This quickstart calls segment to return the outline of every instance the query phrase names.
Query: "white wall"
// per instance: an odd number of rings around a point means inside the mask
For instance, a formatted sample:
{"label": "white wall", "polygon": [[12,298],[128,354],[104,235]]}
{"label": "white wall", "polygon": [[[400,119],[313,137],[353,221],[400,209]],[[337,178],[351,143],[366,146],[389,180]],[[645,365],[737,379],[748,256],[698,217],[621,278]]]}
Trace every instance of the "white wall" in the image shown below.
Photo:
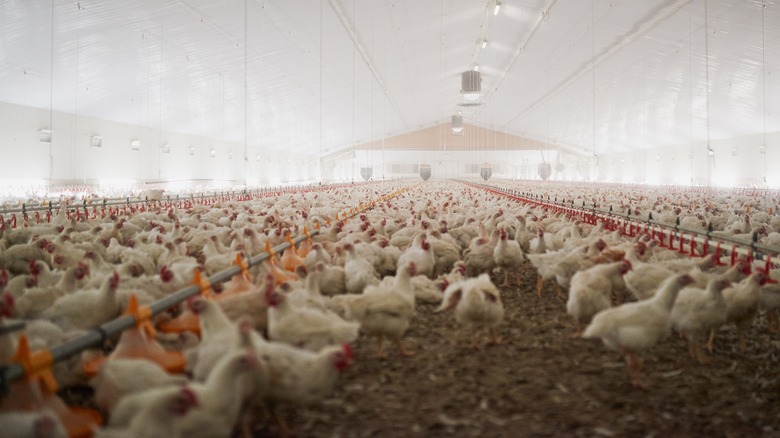
{"label": "white wall", "polygon": [[[0,184],[21,186],[44,184],[96,184],[102,181],[145,183],[163,181],[221,181],[233,184],[270,185],[312,182],[320,176],[319,161],[315,156],[288,153],[280,148],[263,147],[259,145],[247,145],[248,160],[244,160],[244,144],[222,141],[63,113],[5,103],[0,103],[0,147],[4,163]],[[39,143],[39,129],[52,129],[52,144]],[[93,135],[102,136],[102,148],[92,148],[90,142]],[[131,148],[131,140],[140,140],[140,148],[137,152]],[[162,153],[162,144],[170,144],[170,154]],[[213,158],[209,153],[212,149],[216,152]]]}
{"label": "white wall", "polygon": [[[479,178],[479,164],[490,163],[493,167],[493,176],[497,178],[520,179],[540,179],[537,172],[537,167],[543,160],[555,167],[558,151],[527,151],[438,151],[426,150],[416,151],[388,151],[374,150],[370,151],[356,151],[356,159],[336,160],[332,173],[327,173],[335,181],[354,180],[361,180],[360,167],[373,167],[373,180],[412,177],[419,177],[418,173],[411,172],[411,167],[416,164],[431,164],[432,178]],[[577,172],[578,157],[562,152],[561,159],[564,168],[562,172],[553,171],[550,179],[565,180],[585,179],[587,172]],[[392,172],[393,165],[400,165],[402,171],[406,170],[409,172],[397,173]],[[477,172],[471,172],[472,165],[477,165]]]}
{"label": "white wall", "polygon": [[710,186],[767,187],[775,188],[780,187],[780,174],[775,170],[780,161],[780,148],[776,147],[780,142],[780,133],[771,133],[766,136],[766,150],[762,155],[760,146],[764,144],[764,135],[756,135],[711,141],[710,146],[714,153],[712,158],[708,157],[706,141],[669,147],[650,149],[645,152],[604,155],[600,157],[597,172],[598,181]]}

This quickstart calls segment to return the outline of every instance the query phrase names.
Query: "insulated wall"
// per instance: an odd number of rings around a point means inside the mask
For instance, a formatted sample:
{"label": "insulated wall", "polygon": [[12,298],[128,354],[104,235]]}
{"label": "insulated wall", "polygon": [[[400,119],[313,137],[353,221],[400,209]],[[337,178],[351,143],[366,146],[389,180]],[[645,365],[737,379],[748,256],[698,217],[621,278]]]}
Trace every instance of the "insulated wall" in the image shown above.
{"label": "insulated wall", "polygon": [[[222,141],[115,122],[5,103],[0,103],[0,148],[3,152],[5,165],[0,180],[6,186],[32,186],[45,184],[74,184],[131,185],[164,181],[173,183],[213,185],[238,185],[243,184],[258,185],[299,184],[313,181],[319,177],[319,162],[314,156],[289,153],[281,149],[262,149],[258,146]],[[51,143],[41,142],[40,129],[51,129]],[[99,137],[101,144],[98,148],[93,143],[93,137]]]}

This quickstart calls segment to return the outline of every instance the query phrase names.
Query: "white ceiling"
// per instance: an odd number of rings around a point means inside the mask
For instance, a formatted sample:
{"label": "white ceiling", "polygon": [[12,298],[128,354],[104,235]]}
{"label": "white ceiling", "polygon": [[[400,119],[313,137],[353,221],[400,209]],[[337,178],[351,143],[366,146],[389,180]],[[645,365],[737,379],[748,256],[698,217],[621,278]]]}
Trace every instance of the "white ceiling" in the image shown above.
{"label": "white ceiling", "polygon": [[[468,123],[552,143],[588,154],[630,150],[775,131],[780,127],[780,7],[771,1],[719,0],[504,0],[498,15],[493,15],[493,0],[115,0],[4,0],[0,5],[0,100],[206,137],[264,148],[325,155],[354,145],[447,122],[460,109]],[[461,107],[460,74],[477,62],[482,73],[483,106]],[[489,43],[483,50],[477,42],[483,34]]]}

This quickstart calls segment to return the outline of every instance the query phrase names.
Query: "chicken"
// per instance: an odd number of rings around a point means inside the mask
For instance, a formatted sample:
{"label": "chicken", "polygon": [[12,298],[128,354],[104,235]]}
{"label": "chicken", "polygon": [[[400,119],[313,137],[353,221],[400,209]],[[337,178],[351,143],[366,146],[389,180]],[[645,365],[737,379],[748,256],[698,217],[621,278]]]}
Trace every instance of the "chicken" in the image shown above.
{"label": "chicken", "polygon": [[411,263],[415,263],[417,275],[424,275],[430,278],[434,276],[436,261],[432,247],[425,234],[417,234],[410,247],[406,249],[399,258],[397,263],[398,269],[402,269]]}
{"label": "chicken", "polygon": [[65,330],[94,328],[110,320],[119,314],[120,310],[116,298],[116,292],[120,279],[118,273],[114,272],[113,274],[105,277],[100,289],[81,290],[59,298],[48,308],[43,312],[42,316],[50,320]]}
{"label": "chicken", "polygon": [[21,275],[17,275],[10,279],[4,287],[0,287],[0,289],[10,293],[15,297],[19,297],[23,294],[25,289],[32,288],[38,286],[42,286],[45,284],[38,283],[42,276],[50,276],[51,274],[47,264],[39,260],[31,260],[28,265],[29,274]]}
{"label": "chicken", "polygon": [[319,402],[332,393],[341,373],[346,370],[353,360],[353,351],[349,344],[325,347],[318,352],[312,352],[276,342],[267,342],[255,337],[253,348],[269,368],[269,386],[260,396],[279,426],[283,435],[289,435],[291,431],[277,411],[280,405],[308,406]]}
{"label": "chicken", "polygon": [[318,262],[323,263],[327,265],[331,262],[331,256],[324,249],[321,244],[317,243],[312,245],[312,249],[307,255],[304,260],[305,267],[310,270],[314,268]]}
{"label": "chicken", "polygon": [[16,300],[16,314],[21,317],[26,318],[36,318],[59,298],[73,292],[77,286],[77,282],[85,278],[89,273],[89,269],[87,265],[80,263],[66,270],[60,279],[55,285],[46,287],[38,287],[26,289],[23,295]]}
{"label": "chicken", "polygon": [[201,297],[196,297],[188,301],[188,309],[199,317],[201,340],[200,344],[194,350],[189,350],[185,353],[188,369],[196,381],[204,381],[220,358],[237,345],[239,333],[237,323],[229,319],[215,302]]}
{"label": "chicken", "polygon": [[124,397],[116,406],[112,415],[109,420],[108,428],[100,429],[95,432],[94,438],[111,438],[164,437],[173,437],[178,436],[177,429],[180,420],[191,410],[198,406],[200,402],[195,392],[187,386],[167,386],[160,388],[153,388]]}
{"label": "chicken", "polygon": [[490,273],[495,266],[494,251],[498,241],[498,230],[494,230],[489,240],[484,237],[478,237],[472,240],[468,248],[464,252],[464,256],[463,260],[467,267],[468,276],[476,276],[482,273]]}
{"label": "chicken", "polygon": [[780,307],[780,283],[775,279],[771,279],[761,288],[760,299],[760,307],[765,310],[766,318],[766,328],[769,333],[777,333],[780,329],[777,312]]}
{"label": "chicken", "polygon": [[379,283],[378,275],[373,266],[370,262],[362,258],[357,257],[354,246],[348,243],[343,246],[347,254],[346,262],[344,267],[345,277],[345,284],[347,293],[352,294],[361,294],[367,285],[375,285]]}
{"label": "chicken", "polygon": [[567,312],[574,318],[577,328],[576,336],[580,335],[583,325],[589,322],[594,315],[601,311],[611,307],[611,296],[615,288],[615,283],[632,268],[630,262],[623,260],[623,261],[600,265],[579,272],[572,277],[568,300],[566,304]]}
{"label": "chicken", "polygon": [[107,412],[112,412],[117,403],[125,396],[151,388],[157,388],[172,385],[181,385],[187,382],[186,376],[169,374],[158,365],[146,359],[124,359],[118,358],[104,363],[97,374],[89,383],[95,391],[95,402],[99,408]]}
{"label": "chicken", "polygon": [[8,248],[0,254],[0,265],[13,274],[22,274],[28,271],[30,261],[37,260],[47,262],[50,260],[51,256],[49,252],[50,242],[45,239],[38,239],[25,244],[14,245]]}
{"label": "chicken", "polygon": [[745,336],[745,331],[752,325],[759,308],[760,300],[761,288],[767,281],[766,273],[758,272],[751,275],[741,282],[723,291],[723,294],[727,308],[727,323],[734,323],[738,330],[739,344],[739,351],[744,352],[747,348]]}
{"label": "chicken", "polygon": [[68,438],[68,433],[59,417],[54,412],[42,411],[4,411],[0,416],[0,428],[5,436],[16,438]]}
{"label": "chicken", "polygon": [[411,320],[415,313],[415,298],[410,279],[416,274],[414,263],[410,263],[396,275],[396,280],[391,284],[383,284],[367,287],[365,292],[360,295],[341,295],[331,299],[343,308],[346,319],[358,321],[362,332],[376,338],[377,346],[376,356],[383,359],[387,356],[382,344],[383,338],[387,337],[394,342],[402,356],[410,356],[414,354],[404,349],[401,339],[410,325]]}
{"label": "chicken", "polygon": [[506,231],[502,228],[499,231],[499,239],[493,253],[494,260],[497,267],[501,268],[504,274],[504,280],[499,287],[505,287],[509,286],[509,270],[515,270],[524,262],[525,258],[519,243],[513,240],[508,240]]}
{"label": "chicken", "polygon": [[199,401],[198,406],[191,410],[183,417],[178,420],[177,431],[182,437],[201,436],[229,438],[238,421],[244,404],[258,391],[266,391],[269,384],[269,370],[266,364],[261,361],[253,349],[241,349],[221,358],[204,383],[194,382],[189,385]]}
{"label": "chicken", "polygon": [[275,290],[273,283],[269,282],[266,287],[265,295],[268,308],[268,335],[271,340],[285,343],[312,351],[318,351],[326,346],[352,342],[358,337],[360,324],[342,320],[338,316],[324,313],[323,311],[308,307],[295,308],[288,296]]}
{"label": "chicken", "polygon": [[667,279],[655,296],[647,300],[623,304],[617,307],[604,310],[596,314],[581,336],[588,338],[600,338],[607,347],[625,355],[626,360],[632,383],[635,387],[645,387],[640,379],[641,365],[638,353],[649,349],[671,334],[672,322],[670,314],[680,290],[694,281],[689,274],[678,274]]}
{"label": "chicken", "polygon": [[476,349],[480,347],[477,339],[479,330],[486,327],[489,333],[488,344],[500,344],[501,340],[496,331],[496,326],[502,322],[504,314],[504,310],[499,291],[491,281],[488,274],[482,274],[475,278],[464,280],[450,285],[445,291],[442,303],[436,312],[446,311],[454,308],[456,321],[471,331],[471,346]]}
{"label": "chicken", "polygon": [[[684,288],[679,294],[671,313],[671,317],[674,329],[684,335],[687,340],[691,357],[701,363],[705,363],[706,359],[701,352],[700,345],[708,336],[711,331],[717,329],[726,322],[727,314],[727,309],[723,294],[723,290],[732,284],[728,278],[712,278],[708,284],[706,290],[694,287]],[[711,345],[707,345],[711,351]]]}

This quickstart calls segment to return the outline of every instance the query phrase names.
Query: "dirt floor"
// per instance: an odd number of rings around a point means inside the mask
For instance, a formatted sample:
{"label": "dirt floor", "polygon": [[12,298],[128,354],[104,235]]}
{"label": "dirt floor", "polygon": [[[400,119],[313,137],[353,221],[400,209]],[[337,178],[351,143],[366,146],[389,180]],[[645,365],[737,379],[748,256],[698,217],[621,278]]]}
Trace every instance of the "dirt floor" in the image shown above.
{"label": "dirt floor", "polygon": [[[767,335],[761,316],[749,333],[748,350],[743,354],[736,348],[736,328],[726,327],[720,330],[709,365],[698,365],[688,355],[685,341],[674,335],[644,355],[644,378],[649,390],[635,389],[631,384],[622,357],[603,346],[600,341],[571,337],[575,328],[549,283],[541,300],[533,292],[537,274],[529,263],[521,270],[521,281],[501,291],[506,313],[500,331],[504,344],[475,350],[470,347],[470,334],[458,327],[452,313],[434,314],[435,305],[418,305],[417,315],[405,338],[405,345],[416,353],[412,358],[399,357],[392,348],[388,360],[376,360],[374,342],[362,336],[355,346],[355,364],[346,371],[334,395],[319,406],[297,410],[289,408],[281,410],[298,437],[543,437],[547,436],[606,437],[780,437],[780,335]],[[280,436],[276,426],[270,425],[254,430],[255,438]]]}
{"label": "dirt floor", "polygon": [[[709,365],[699,365],[688,356],[686,342],[674,335],[644,355],[646,391],[632,387],[622,357],[603,346],[600,341],[571,337],[574,327],[562,303],[548,284],[541,300],[533,293],[536,279],[534,268],[528,263],[523,269],[520,283],[501,291],[506,313],[500,331],[506,343],[476,351],[471,348],[469,334],[457,326],[452,313],[434,314],[434,305],[421,305],[404,342],[417,354],[409,359],[392,354],[384,361],[373,358],[375,344],[362,336],[356,346],[356,360],[331,400],[315,408],[284,412],[297,436],[306,437],[513,437],[530,436],[627,437],[704,436],[715,437],[780,436],[780,335],[767,335],[761,317],[749,333],[748,350],[742,355],[736,347],[736,328],[726,326],[719,333]],[[256,437],[276,436],[275,428],[254,431]]]}

